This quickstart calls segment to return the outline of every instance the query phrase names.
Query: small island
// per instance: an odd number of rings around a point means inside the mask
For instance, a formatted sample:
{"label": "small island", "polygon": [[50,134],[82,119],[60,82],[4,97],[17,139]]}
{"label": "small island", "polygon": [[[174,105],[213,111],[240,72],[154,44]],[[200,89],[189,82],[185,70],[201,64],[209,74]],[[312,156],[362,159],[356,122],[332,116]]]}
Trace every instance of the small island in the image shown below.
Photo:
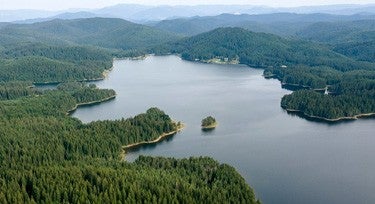
{"label": "small island", "polygon": [[211,116],[209,116],[207,117],[202,120],[202,125],[201,123],[202,130],[210,130],[216,128],[216,126],[219,124],[215,121],[217,120]]}

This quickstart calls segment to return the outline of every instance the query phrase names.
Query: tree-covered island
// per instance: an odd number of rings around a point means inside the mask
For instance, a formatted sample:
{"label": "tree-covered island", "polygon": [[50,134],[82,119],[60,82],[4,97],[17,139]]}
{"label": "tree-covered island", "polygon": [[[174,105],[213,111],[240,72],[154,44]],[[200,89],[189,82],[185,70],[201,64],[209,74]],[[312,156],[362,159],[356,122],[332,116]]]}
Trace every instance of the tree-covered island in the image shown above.
{"label": "tree-covered island", "polygon": [[207,130],[216,128],[216,127],[218,124],[215,118],[211,116],[207,116],[209,117],[204,118],[201,123],[202,130]]}

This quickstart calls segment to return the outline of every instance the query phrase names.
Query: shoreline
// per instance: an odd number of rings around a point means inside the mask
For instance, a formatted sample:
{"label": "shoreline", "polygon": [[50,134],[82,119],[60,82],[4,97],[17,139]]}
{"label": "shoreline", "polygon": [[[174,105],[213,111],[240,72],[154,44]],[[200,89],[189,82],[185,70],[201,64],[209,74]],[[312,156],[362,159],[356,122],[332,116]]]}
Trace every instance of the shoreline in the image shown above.
{"label": "shoreline", "polygon": [[204,130],[208,130],[216,128],[218,125],[218,124],[216,121],[214,124],[207,126],[201,126],[201,129]]}
{"label": "shoreline", "polygon": [[[107,79],[110,73],[114,68],[113,65],[111,68],[107,69],[104,70],[102,74],[102,76],[103,76],[101,80]],[[114,60],[113,58],[112,64],[113,64]]]}
{"label": "shoreline", "polygon": [[[57,85],[63,83],[70,82],[68,81],[56,81],[54,82],[35,82],[33,83],[34,87],[36,85]],[[74,82],[92,82],[101,81],[105,79],[104,75],[102,75],[104,76],[100,78],[88,79],[73,81]],[[104,74],[104,72],[102,73]]]}
{"label": "shoreline", "polygon": [[[278,76],[275,74],[265,75],[263,74],[262,76],[267,79],[277,79],[279,82],[280,80],[281,86],[288,86],[295,87],[299,89],[307,89],[316,91],[320,92],[318,91],[324,91],[331,85],[326,85],[326,87],[322,88],[313,88],[310,86],[306,85],[294,84],[290,83],[282,82],[282,79]],[[285,89],[289,90],[288,88]],[[293,91],[295,90],[290,90]]]}
{"label": "shoreline", "polygon": [[[325,85],[327,86],[323,88],[313,88],[310,86],[304,85],[294,84],[281,82],[281,85],[284,86],[290,86],[302,89],[306,89],[313,90],[318,92],[321,91],[326,91],[324,90],[328,89],[329,85]],[[277,78],[279,81],[281,80]]]}
{"label": "shoreline", "polygon": [[226,65],[239,65],[240,63],[239,59],[231,60],[223,60],[219,58],[211,58],[213,59],[203,60],[196,60],[194,61],[198,61],[209,64]]}
{"label": "shoreline", "polygon": [[375,113],[365,113],[352,116],[342,117],[335,118],[331,119],[318,116],[309,115],[300,110],[292,109],[284,109],[288,112],[300,113],[304,116],[308,118],[315,119],[323,120],[329,122],[336,122],[346,120],[356,120],[365,117],[370,117],[375,115]]}
{"label": "shoreline", "polygon": [[[76,82],[95,82],[105,80],[113,69],[114,67],[112,66],[111,68],[107,69],[105,69],[102,73],[102,77],[90,79],[85,79],[73,81]],[[57,85],[63,83],[70,82],[68,81],[52,81],[48,82],[34,82],[32,83],[34,87],[38,85],[42,85],[40,86],[47,85]],[[112,65],[115,59],[116,61],[116,58],[113,58],[112,63]]]}
{"label": "shoreline", "polygon": [[143,60],[147,58],[149,56],[153,54],[142,54],[142,55],[131,57],[115,57],[114,56],[113,61],[118,60],[136,60],[134,61],[139,60]]}
{"label": "shoreline", "polygon": [[157,138],[153,140],[149,141],[143,141],[122,146],[122,150],[120,156],[121,160],[125,161],[126,151],[128,149],[134,148],[140,146],[150,144],[154,144],[159,142],[166,138],[171,136],[181,131],[186,127],[184,126],[186,125],[182,124],[175,130],[170,132],[163,133]]}
{"label": "shoreline", "polygon": [[80,107],[83,106],[92,105],[102,103],[113,99],[116,98],[117,94],[114,95],[100,100],[94,101],[92,101],[84,103],[80,103],[76,104],[73,108],[67,111],[67,115],[69,115]]}

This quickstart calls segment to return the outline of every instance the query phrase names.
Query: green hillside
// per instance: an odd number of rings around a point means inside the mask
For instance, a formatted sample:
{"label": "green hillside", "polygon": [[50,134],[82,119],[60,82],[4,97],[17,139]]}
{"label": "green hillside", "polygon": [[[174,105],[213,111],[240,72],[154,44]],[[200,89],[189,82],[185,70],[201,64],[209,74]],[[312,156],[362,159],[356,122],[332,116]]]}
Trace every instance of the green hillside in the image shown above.
{"label": "green hillside", "polygon": [[336,44],[352,42],[365,42],[373,40],[375,36],[375,20],[360,20],[362,21],[330,22],[321,22],[310,25],[298,32],[297,36],[304,39],[309,40],[326,43],[332,44]]}
{"label": "green hillside", "polygon": [[239,27],[248,29],[249,31],[258,32],[262,32],[274,34],[281,36],[295,36],[296,33],[315,23],[322,22],[341,22],[365,20],[368,19],[373,20],[375,19],[374,15],[363,15],[359,14],[355,15],[334,15],[318,13],[308,14],[284,13],[272,13],[268,14],[251,15],[245,14],[238,15],[232,14],[223,14],[215,16],[200,16],[188,18],[181,18],[164,20],[159,22],[150,23],[151,26],[167,31],[187,36],[191,36],[206,32],[221,27]]}
{"label": "green hillside", "polygon": [[8,45],[6,49],[0,51],[0,81],[4,82],[11,81],[31,81],[35,83],[57,82],[72,81],[83,81],[103,78],[103,74],[104,70],[109,69],[112,65],[112,54],[106,50],[90,47],[68,46],[60,46],[41,44],[40,43],[34,44],[24,43],[26,44],[20,44]]}
{"label": "green hillside", "polygon": [[[241,28],[219,28],[212,31],[188,38],[155,50],[161,53],[173,53],[180,54],[183,59],[194,61],[199,61],[211,63],[240,63],[255,67],[265,68],[264,73],[265,77],[271,77],[279,79],[283,84],[301,88],[317,89],[324,90],[327,86],[329,91],[334,93],[336,96],[326,96],[322,94],[311,94],[311,91],[303,91],[294,93],[282,99],[282,107],[289,110],[299,110],[309,116],[313,116],[330,119],[334,119],[344,117],[350,118],[362,114],[375,112],[375,100],[374,102],[375,91],[374,87],[375,83],[373,76],[375,72],[375,64],[368,62],[358,61],[333,51],[330,47],[312,42],[286,39],[270,34],[251,32]],[[371,52],[372,47],[366,50],[361,52]]]}
{"label": "green hillside", "polygon": [[207,61],[214,58],[231,60],[238,59],[240,63],[255,67],[279,67],[282,65],[288,65],[286,66],[301,64],[312,66],[328,65],[335,69],[343,71],[356,69],[359,64],[362,69],[372,69],[371,63],[360,63],[337,53],[324,46],[304,41],[284,39],[275,35],[262,33],[256,33],[240,28],[219,28],[212,31],[185,39],[156,50],[156,52],[169,52],[181,54],[183,59],[194,61]]}
{"label": "green hillside", "polygon": [[112,59],[115,57],[137,56],[144,53],[145,49],[150,46],[158,45],[165,42],[178,39],[176,35],[145,26],[119,19],[101,18],[91,18],[87,19],[65,20],[54,20],[45,22],[30,24],[12,24],[4,26],[0,29],[0,81],[25,80],[36,83],[95,80],[103,78],[103,71],[112,67]]}
{"label": "green hillside", "polygon": [[274,14],[250,15],[243,14],[243,15],[224,14],[215,16],[184,18],[165,20],[151,24],[153,27],[179,34],[187,36],[192,36],[213,30],[222,27],[238,27],[246,29],[250,31],[267,33],[289,38],[313,41],[326,44],[334,51],[352,58],[356,60],[367,61],[373,62],[375,58],[375,50],[372,45],[375,38],[375,21],[373,15],[361,15],[361,14],[346,16],[323,14],[304,14],[282,13],[276,13]]}
{"label": "green hillside", "polygon": [[86,19],[62,20],[54,20],[45,22],[30,24],[15,24],[3,27],[0,31],[0,36],[5,39],[4,42],[0,41],[0,44],[4,43],[8,43],[16,40],[30,42],[46,42],[58,44],[59,43],[67,43],[85,45],[89,45],[127,50],[128,49],[142,48],[163,43],[174,40],[179,38],[176,35],[150,27],[129,22],[121,19],[105,18],[90,18]]}
{"label": "green hillside", "polygon": [[308,40],[324,43],[328,44],[332,46],[334,51],[353,58],[357,60],[365,61],[374,62],[375,56],[375,20],[363,20],[359,21],[339,22],[323,22],[310,25],[298,32],[297,36],[303,39]]}
{"label": "green hillside", "polygon": [[361,61],[375,62],[375,30],[373,34],[374,35],[373,39],[366,42],[353,42],[338,44],[334,46],[334,51]]}

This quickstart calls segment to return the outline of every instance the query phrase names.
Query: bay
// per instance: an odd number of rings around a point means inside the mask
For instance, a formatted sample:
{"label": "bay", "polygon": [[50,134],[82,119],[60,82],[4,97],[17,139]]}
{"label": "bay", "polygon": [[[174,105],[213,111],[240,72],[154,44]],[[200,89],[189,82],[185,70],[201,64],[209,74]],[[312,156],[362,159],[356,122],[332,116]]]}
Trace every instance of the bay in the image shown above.
{"label": "bay", "polygon": [[[224,65],[204,64],[184,61],[176,56],[150,56],[144,60],[115,60],[113,70],[105,80],[95,83],[101,88],[112,88],[118,93],[117,99],[98,105],[85,107],[81,107],[71,115],[87,122],[98,120],[127,118],[146,111],[149,107],[157,107],[163,110],[174,119],[183,122],[186,126],[184,130],[173,137],[156,144],[141,147],[128,153],[127,160],[132,161],[140,155],[175,157],[180,158],[194,156],[209,156],[235,167],[254,189],[258,197],[265,203],[307,203],[372,203],[375,199],[375,160],[373,156],[375,152],[375,119],[363,119],[347,122],[329,123],[310,121],[284,111],[280,106],[281,97],[291,92],[282,88],[279,81],[272,79],[264,79],[261,69],[255,69],[240,65]],[[202,132],[200,126],[201,120],[208,115],[215,117],[219,124],[217,128],[210,132]]]}

